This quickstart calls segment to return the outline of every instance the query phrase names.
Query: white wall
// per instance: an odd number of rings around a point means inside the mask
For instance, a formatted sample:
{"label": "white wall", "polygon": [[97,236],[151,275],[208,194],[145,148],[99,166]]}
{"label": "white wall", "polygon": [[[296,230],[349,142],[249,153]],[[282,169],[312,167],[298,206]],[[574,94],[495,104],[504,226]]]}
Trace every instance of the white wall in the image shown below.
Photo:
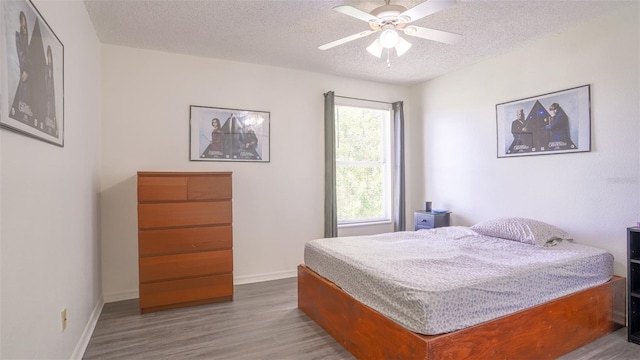
{"label": "white wall", "polygon": [[[105,45],[102,50],[103,107],[102,146],[102,224],[103,286],[106,302],[138,296],[136,184],[136,171],[233,171],[234,278],[235,284],[295,275],[296,266],[303,262],[303,246],[305,242],[323,235],[324,148],[323,143],[323,93],[333,89],[337,95],[352,96],[383,101],[406,100],[408,88],[345,79],[294,70]],[[189,105],[269,111],[271,116],[270,163],[189,162]]]}
{"label": "white wall", "polygon": [[[59,147],[5,130],[0,130],[1,232],[1,289],[2,293],[0,359],[24,358],[67,359],[83,350],[76,348],[81,342],[85,329],[101,300],[99,221],[100,100],[100,46],[83,3],[78,1],[66,2],[35,1],[35,5],[64,45],[64,103],[65,147]],[[62,333],[60,312],[65,307],[68,312],[68,328]]]}
{"label": "white wall", "polygon": [[[446,207],[453,211],[452,221],[456,225],[468,225],[499,216],[518,216],[534,218],[560,226],[573,235],[577,242],[594,245],[612,252],[615,257],[615,273],[626,276],[626,227],[635,225],[640,218],[639,168],[640,164],[638,135],[640,107],[640,36],[638,2],[631,2],[627,8],[561,34],[551,36],[519,49],[412,88],[413,114],[423,119],[423,129],[413,134],[411,151],[423,152],[424,187],[415,189],[414,205],[419,209],[423,199],[434,200],[434,207]],[[591,84],[592,152],[507,158],[496,158],[496,104],[579,86]]]}

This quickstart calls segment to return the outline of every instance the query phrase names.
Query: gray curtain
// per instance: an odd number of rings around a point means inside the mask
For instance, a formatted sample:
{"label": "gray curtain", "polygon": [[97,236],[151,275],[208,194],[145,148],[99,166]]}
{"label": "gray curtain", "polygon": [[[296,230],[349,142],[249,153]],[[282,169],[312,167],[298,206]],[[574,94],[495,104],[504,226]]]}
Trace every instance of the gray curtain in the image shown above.
{"label": "gray curtain", "polygon": [[325,128],[325,215],[324,238],[338,237],[337,214],[336,185],[335,144],[335,95],[333,90],[324,94],[325,100],[325,112],[324,116]]}
{"label": "gray curtain", "polygon": [[405,196],[405,170],[404,147],[404,126],[403,103],[401,100],[392,104],[394,115],[394,159],[395,157],[394,176],[394,231],[406,231]]}

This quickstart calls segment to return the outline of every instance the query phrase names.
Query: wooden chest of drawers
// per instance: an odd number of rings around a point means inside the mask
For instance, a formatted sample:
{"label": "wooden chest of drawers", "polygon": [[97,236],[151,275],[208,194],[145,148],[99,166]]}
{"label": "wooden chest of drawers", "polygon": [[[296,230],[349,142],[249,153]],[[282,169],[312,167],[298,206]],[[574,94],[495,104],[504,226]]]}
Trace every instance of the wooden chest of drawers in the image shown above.
{"label": "wooden chest of drawers", "polygon": [[227,172],[206,173],[182,172],[138,172],[138,229],[140,310],[144,313],[186,306],[233,300],[232,210],[232,175]]}

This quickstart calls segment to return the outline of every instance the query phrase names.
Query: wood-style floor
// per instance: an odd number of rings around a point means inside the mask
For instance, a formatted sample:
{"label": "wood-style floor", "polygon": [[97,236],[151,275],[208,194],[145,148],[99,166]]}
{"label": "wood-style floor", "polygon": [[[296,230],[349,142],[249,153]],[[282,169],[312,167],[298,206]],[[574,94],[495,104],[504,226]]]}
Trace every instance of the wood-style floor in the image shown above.
{"label": "wood-style floor", "polygon": [[[234,301],[166,311],[140,315],[137,300],[131,300],[105,304],[83,359],[221,359],[310,360],[314,359],[331,360],[355,359],[318,326],[297,308],[297,278],[235,286]],[[564,360],[577,359],[603,360],[608,359],[625,360],[640,359],[640,346],[626,342],[626,327],[560,358]],[[522,359],[529,360],[524,353]]]}

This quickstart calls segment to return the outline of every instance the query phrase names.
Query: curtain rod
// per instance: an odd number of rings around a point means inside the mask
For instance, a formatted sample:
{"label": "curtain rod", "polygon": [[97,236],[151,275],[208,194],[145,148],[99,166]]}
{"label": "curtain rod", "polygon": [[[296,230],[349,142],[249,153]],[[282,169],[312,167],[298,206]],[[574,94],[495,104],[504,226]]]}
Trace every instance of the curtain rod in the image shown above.
{"label": "curtain rod", "polygon": [[379,103],[388,104],[392,105],[394,103],[389,102],[373,100],[359,98],[342,96],[337,95],[333,95],[336,97],[348,99],[359,100],[373,102]]}

